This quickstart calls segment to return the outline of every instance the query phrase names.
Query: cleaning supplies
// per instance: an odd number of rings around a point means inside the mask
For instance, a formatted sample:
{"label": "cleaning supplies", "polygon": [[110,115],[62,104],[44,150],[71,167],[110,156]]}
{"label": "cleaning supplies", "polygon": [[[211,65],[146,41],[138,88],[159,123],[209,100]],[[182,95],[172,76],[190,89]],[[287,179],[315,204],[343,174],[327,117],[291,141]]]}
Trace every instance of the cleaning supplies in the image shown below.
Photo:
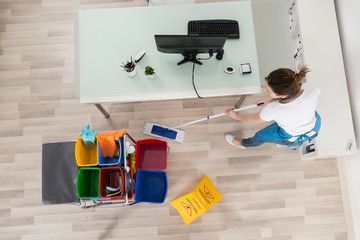
{"label": "cleaning supplies", "polygon": [[81,137],[86,147],[90,147],[91,144],[95,144],[95,136],[99,131],[92,130],[91,132],[89,129],[89,124],[82,130]]}

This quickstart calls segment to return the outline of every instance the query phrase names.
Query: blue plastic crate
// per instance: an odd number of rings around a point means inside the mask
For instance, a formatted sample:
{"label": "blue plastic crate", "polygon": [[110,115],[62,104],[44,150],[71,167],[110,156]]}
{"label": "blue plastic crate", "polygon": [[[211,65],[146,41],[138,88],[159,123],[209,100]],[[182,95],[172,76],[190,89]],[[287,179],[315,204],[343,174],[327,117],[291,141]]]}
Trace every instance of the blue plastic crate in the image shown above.
{"label": "blue plastic crate", "polygon": [[165,171],[147,170],[138,170],[137,172],[135,190],[135,201],[140,202],[158,203],[162,203],[165,201],[167,190],[167,176]]}
{"label": "blue plastic crate", "polygon": [[124,143],[124,139],[125,138],[121,137],[118,139],[120,148],[119,155],[120,156],[109,157],[105,157],[104,158],[103,153],[99,143],[98,146],[98,162],[99,166],[115,166],[123,163],[123,162],[125,158],[125,150],[124,152],[125,147]]}

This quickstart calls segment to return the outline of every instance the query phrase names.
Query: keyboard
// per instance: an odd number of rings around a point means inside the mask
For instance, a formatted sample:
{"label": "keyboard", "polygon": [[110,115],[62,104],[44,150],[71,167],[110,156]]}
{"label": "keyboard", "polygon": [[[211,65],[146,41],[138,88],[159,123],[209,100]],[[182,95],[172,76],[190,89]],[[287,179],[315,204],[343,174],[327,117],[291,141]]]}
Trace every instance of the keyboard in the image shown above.
{"label": "keyboard", "polygon": [[237,39],[240,37],[239,30],[238,22],[234,20],[193,20],[188,22],[188,35],[191,36],[225,36],[230,39]]}

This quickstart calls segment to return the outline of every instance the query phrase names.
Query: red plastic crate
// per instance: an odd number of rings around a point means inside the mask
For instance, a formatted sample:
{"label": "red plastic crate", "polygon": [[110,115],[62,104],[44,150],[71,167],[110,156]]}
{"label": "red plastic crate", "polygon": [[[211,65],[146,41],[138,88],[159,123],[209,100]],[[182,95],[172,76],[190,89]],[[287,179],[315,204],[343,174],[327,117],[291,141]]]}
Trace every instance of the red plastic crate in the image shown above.
{"label": "red plastic crate", "polygon": [[[103,198],[117,199],[124,195],[124,190],[125,178],[123,170],[119,167],[106,167],[100,169],[100,196]],[[107,196],[105,191],[106,187],[106,186],[115,187],[119,185],[118,174],[120,174],[120,176],[122,183],[120,194],[118,194],[114,196]]]}
{"label": "red plastic crate", "polygon": [[143,139],[145,140],[140,140],[136,142],[135,166],[137,170],[165,170],[167,166],[167,142],[165,141],[154,139]]}

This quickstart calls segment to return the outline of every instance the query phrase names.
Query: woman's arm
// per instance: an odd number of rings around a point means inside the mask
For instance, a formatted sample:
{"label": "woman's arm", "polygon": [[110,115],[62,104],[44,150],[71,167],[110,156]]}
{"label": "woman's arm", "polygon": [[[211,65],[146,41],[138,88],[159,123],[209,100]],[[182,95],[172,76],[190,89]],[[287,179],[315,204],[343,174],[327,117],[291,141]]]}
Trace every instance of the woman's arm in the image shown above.
{"label": "woman's arm", "polygon": [[263,98],[257,102],[256,103],[256,104],[263,103],[263,106],[265,106],[274,100],[274,98],[270,96],[271,97],[267,97]]}
{"label": "woman's arm", "polygon": [[260,118],[260,112],[256,113],[252,115],[242,115],[237,112],[234,112],[232,107],[232,109],[225,110],[225,114],[237,120],[249,123],[258,123],[265,122],[264,120]]}

